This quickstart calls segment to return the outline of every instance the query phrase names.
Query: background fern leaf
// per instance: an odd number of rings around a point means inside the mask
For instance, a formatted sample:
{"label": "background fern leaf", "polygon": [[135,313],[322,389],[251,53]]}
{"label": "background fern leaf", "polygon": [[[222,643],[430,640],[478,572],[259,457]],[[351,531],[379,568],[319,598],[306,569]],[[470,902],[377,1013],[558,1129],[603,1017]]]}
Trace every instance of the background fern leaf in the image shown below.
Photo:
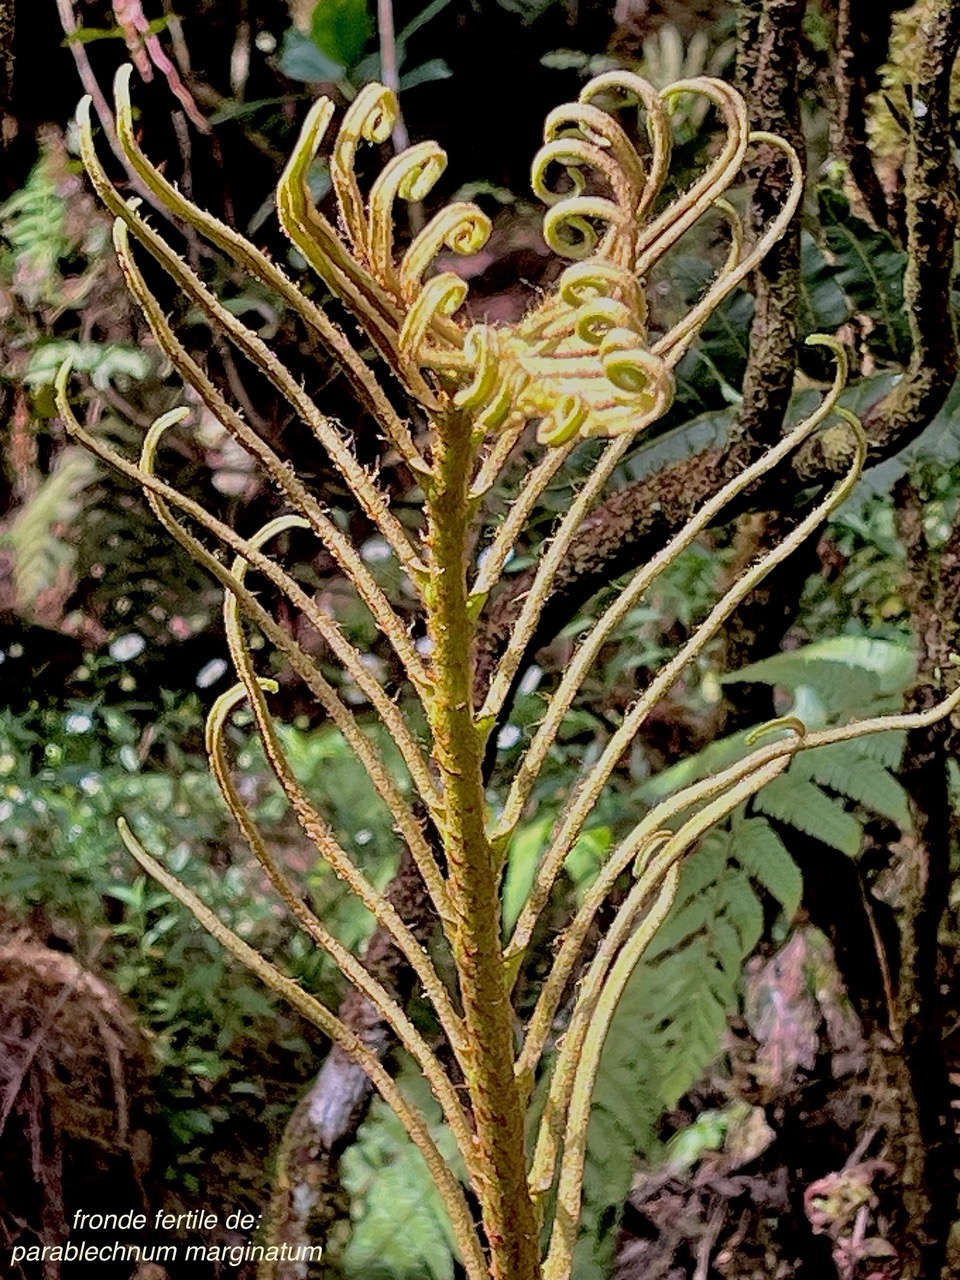
{"label": "background fern leaf", "polygon": [[627,1195],[636,1158],[656,1150],[656,1121],[685,1095],[719,1054],[730,1014],[738,1007],[741,968],[763,934],[764,914],[758,886],[768,893],[792,916],[800,900],[801,876],[778,836],[764,818],[746,818],[739,814],[727,828],[711,831],[684,863],[675,905],[628,984],[612,1022],[602,1056],[590,1122],[584,1185],[585,1214],[575,1273],[579,1280],[598,1280],[609,1275],[620,1212]]}
{"label": "background fern leaf", "polygon": [[812,780],[786,774],[769,783],[754,800],[755,809],[851,857],[856,857],[860,850],[863,829],[856,818],[828,796]]}
{"label": "background fern leaf", "polygon": [[793,763],[789,772],[791,778],[806,778],[894,822],[903,830],[910,829],[910,816],[906,793],[885,764],[861,750],[861,744],[856,741],[829,745],[799,756]]}
{"label": "background fern leaf", "polygon": [[20,510],[3,537],[14,553],[14,582],[19,607],[28,611],[41,593],[53,585],[62,571],[71,569],[75,558],[74,546],[64,535],[64,528],[74,520],[81,507],[80,495],[95,477],[97,468],[89,454],[78,448],[67,448],[61,455],[56,468],[43,482],[29,502]]}
{"label": "background fern leaf", "polygon": [[802,875],[783,842],[766,820],[762,818],[741,819],[732,822],[733,853],[743,870],[766,890],[781,906],[786,917],[792,918],[799,907],[803,888]]}

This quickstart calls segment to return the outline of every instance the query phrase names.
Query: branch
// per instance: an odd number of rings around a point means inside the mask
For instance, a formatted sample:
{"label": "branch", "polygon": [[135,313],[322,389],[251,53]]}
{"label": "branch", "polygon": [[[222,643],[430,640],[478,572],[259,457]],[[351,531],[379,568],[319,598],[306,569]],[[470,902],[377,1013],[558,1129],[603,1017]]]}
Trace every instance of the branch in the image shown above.
{"label": "branch", "polygon": [[[907,1262],[919,1275],[935,1275],[944,1265],[954,1206],[947,1188],[950,1170],[956,1167],[958,1140],[952,1124],[951,1088],[943,1029],[948,1020],[941,975],[945,957],[940,937],[952,887],[951,857],[960,825],[951,797],[947,761],[957,756],[958,724],[943,720],[909,733],[899,776],[910,797],[915,835],[899,858],[907,861],[910,889],[899,917],[900,941],[897,989],[897,1020],[902,1028],[895,1051],[901,1056],[898,1116],[900,1123],[890,1137],[902,1178]],[[943,548],[930,547],[924,525],[923,504],[909,480],[902,480],[897,493],[898,531],[907,556],[901,585],[919,645],[917,681],[908,702],[926,708],[934,696],[934,688],[950,671],[960,641],[960,527],[956,527]]]}
{"label": "branch", "polygon": [[[392,0],[377,0],[377,23],[380,52],[380,80],[399,97],[400,81],[395,25],[395,18]],[[392,140],[395,152],[401,152],[409,146],[409,136],[401,113],[399,112],[393,129]]]}
{"label": "branch", "polygon": [[834,148],[847,167],[847,189],[852,197],[852,206],[856,214],[899,236],[898,218],[879,179],[870,147],[864,144],[867,134],[867,101],[882,85],[881,68],[889,55],[891,16],[901,7],[897,0],[839,0],[837,9],[836,54],[833,71],[834,92],[831,137]]}
{"label": "branch", "polygon": [[15,0],[0,0],[0,104],[0,150],[5,150],[15,135],[17,127],[17,120],[12,111],[13,103],[15,68],[14,48],[16,32]]}
{"label": "branch", "polygon": [[58,15],[77,69],[78,75],[87,97],[92,103],[111,150],[125,172],[133,189],[155,209],[166,220],[173,222],[171,214],[162,201],[157,201],[137,173],[131,170],[119,141],[116,128],[107,102],[92,67],[85,44],[77,36],[81,28],[76,16],[72,0],[56,0]]}
{"label": "branch", "polygon": [[[794,218],[789,229],[758,266],[753,278],[755,307],[738,421],[738,432],[756,444],[769,443],[776,438],[790,399],[796,362],[798,301],[800,277],[800,221]],[[804,146],[797,81],[800,62],[800,29],[806,6],[804,0],[742,0],[739,8],[738,33],[738,81],[746,99],[752,127],[787,139],[803,164]],[[759,153],[757,178],[750,204],[750,219],[755,230],[767,224],[775,211],[784,205],[792,178],[783,156],[764,146]]]}
{"label": "branch", "polygon": [[[898,451],[919,433],[940,409],[958,373],[957,335],[951,296],[957,223],[960,212],[951,129],[950,85],[953,68],[960,46],[960,6],[950,0],[936,0],[920,29],[922,77],[914,87],[904,178],[907,238],[903,292],[912,345],[908,367],[891,391],[865,414],[864,425],[871,443],[870,461],[878,461]],[[815,451],[803,462],[821,475],[830,471],[830,461]]]}
{"label": "branch", "polygon": [[952,136],[951,78],[960,45],[960,6],[950,0],[936,0],[931,17],[922,22],[920,35],[922,76],[915,87],[904,175],[908,258],[902,287],[912,342],[911,358],[906,373],[889,394],[867,416],[864,423],[872,442],[884,449],[899,441],[911,424],[929,421],[941,406],[957,375],[958,361],[956,330],[951,294],[958,217],[960,213]]}

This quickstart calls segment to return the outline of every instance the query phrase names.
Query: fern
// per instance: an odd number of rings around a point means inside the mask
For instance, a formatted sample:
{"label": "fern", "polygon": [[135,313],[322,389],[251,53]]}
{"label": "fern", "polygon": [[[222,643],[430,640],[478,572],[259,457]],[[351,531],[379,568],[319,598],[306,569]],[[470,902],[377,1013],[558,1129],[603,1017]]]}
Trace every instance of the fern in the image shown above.
{"label": "fern", "polygon": [[857,743],[838,743],[822,747],[796,760],[786,776],[791,781],[809,778],[821,787],[857,803],[863,808],[888,819],[905,831],[911,826],[905,791],[889,771],[899,765],[904,743],[903,734],[892,734],[893,741],[884,741],[887,735],[872,740],[864,739]]}
{"label": "fern", "polygon": [[[521,828],[511,842],[502,896],[502,914],[504,931],[508,933],[513,929],[533,883],[537,866],[557,820],[557,812],[549,811]],[[613,842],[613,832],[609,826],[599,825],[587,829],[574,844],[564,864],[566,873],[578,891],[593,880]]]}
{"label": "fern", "polygon": [[[722,677],[722,684],[764,683],[784,688],[796,696],[800,690],[809,690],[822,717],[848,718],[855,712],[862,714],[866,708],[874,713],[900,703],[914,676],[915,664],[912,652],[905,644],[896,641],[862,636],[839,636],[808,645],[800,649],[778,654]],[[809,727],[813,727],[808,717],[804,715]]]}
{"label": "fern", "polygon": [[[656,1111],[675,1102],[711,1060],[737,995],[741,965],[762,934],[767,896],[795,907],[798,883],[772,829],[736,811],[796,755],[877,728],[856,723],[774,739],[691,797],[710,806],[664,837],[676,804],[646,813],[609,854],[564,932],[540,982],[531,963],[559,877],[573,855],[589,866],[588,834],[624,755],[670,688],[697,664],[736,609],[853,491],[868,449],[859,420],[837,404],[847,377],[844,347],[822,335],[836,362],[831,387],[812,414],[719,489],[627,583],[578,644],[493,814],[483,764],[565,562],[638,433],[663,419],[675,397],[675,370],[698,334],[785,233],[800,202],[804,166],[788,142],[751,130],[746,103],[723,82],[697,77],[659,91],[630,73],[608,72],[549,117],[533,171],[533,187],[546,204],[543,239],[567,264],[553,289],[514,323],[473,322],[463,277],[434,265],[446,248],[467,255],[481,251],[493,227],[483,210],[460,201],[439,209],[398,258],[398,202],[424,200],[446,164],[446,153],[430,141],[399,151],[363,193],[359,146],[386,142],[400,118],[394,92],[368,84],[348,106],[328,154],[341,230],[323,217],[310,190],[309,173],[337,109],[325,98],[313,105],[278,188],[277,214],[293,245],[364,330],[359,346],[256,247],[186,199],[140,149],[126,68],[116,82],[118,147],[157,202],[285,301],[341,367],[390,448],[414,471],[423,493],[423,519],[406,527],[369,466],[257,331],[248,328],[110,182],[96,151],[89,99],[76,112],[84,163],[100,198],[115,217],[115,244],[123,273],[163,352],[210,412],[279,488],[291,510],[246,537],[161,477],[166,432],[191,414],[185,406],[158,417],[134,462],[83,425],[69,402],[69,365],[56,378],[57,410],[77,440],[143,489],[158,520],[225,589],[224,627],[239,682],[214,703],[205,740],[221,795],[284,907],[394,1034],[439,1105],[461,1160],[454,1166],[428,1111],[399,1086],[370,1041],[255,948],[138,841],[126,819],[118,827],[128,852],[230,952],[311,1021],[366,1074],[421,1155],[448,1217],[469,1280],[571,1280],[584,1181],[584,1148],[604,1041],[625,989],[636,983],[632,1040],[647,1044],[655,1067],[643,1084]],[[804,444],[834,414],[852,434],[841,479],[768,551],[744,568],[626,711],[608,741],[587,752],[505,944],[498,887],[502,865],[571,711],[624,618],[738,496]],[[420,875],[447,945],[436,960],[346,848],[298,779],[272,715],[277,681],[261,675],[247,624],[253,624],[305,684],[365,770]],[[190,303],[266,377],[308,428],[406,575],[429,646],[424,653],[402,608],[313,488],[313,473],[274,451],[185,347],[138,264],[136,244],[148,252]],[[269,845],[234,778],[227,726],[245,701],[276,780],[316,853],[381,925],[415,975],[450,1052],[439,1052],[395,996],[317,916]],[[293,528],[313,531],[395,654],[415,716],[386,691],[348,635],[276,557],[273,539]],[[478,629],[568,455],[597,437],[609,438],[555,524],[476,708]],[[644,282],[710,204],[720,212],[729,249],[701,297],[651,342]],[[324,642],[337,669],[360,689],[402,759],[406,788],[316,659],[246,580],[261,573]],[[693,95],[714,107],[727,140],[692,187],[669,186],[674,102]],[[778,208],[752,236],[726,200],[750,143],[779,150],[790,176]],[[420,1179],[403,1171],[391,1185],[374,1246],[349,1265],[366,1276],[401,1242],[400,1214],[427,1207]],[[487,504],[531,425],[543,454],[523,463],[523,483],[500,524]],[[621,1197],[606,1178],[587,1215],[609,1241]],[[530,1167],[524,1115],[533,1082],[550,1075]],[[572,982],[605,903],[613,921],[578,985]],[[892,719],[899,728],[930,724],[960,704],[960,690],[926,713]],[[639,101],[646,124],[640,149],[615,114]],[[609,899],[637,854],[649,859],[624,902]],[[527,1020],[512,999],[519,974],[540,988]],[[370,1190],[403,1162],[395,1148],[375,1160]],[[554,1035],[565,992],[574,989],[565,1036]],[[645,1052],[634,1043],[623,1061],[637,1063]],[[496,524],[479,564],[473,553]],[[414,413],[397,412],[401,393]]]}
{"label": "fern", "polygon": [[33,168],[23,186],[0,207],[0,235],[8,243],[2,258],[3,274],[12,280],[16,291],[30,307],[43,302],[56,303],[59,299],[61,280],[58,270],[58,261],[71,248],[66,229],[65,205],[58,191],[50,156],[45,154]]}
{"label": "fern", "polygon": [[78,342],[66,339],[56,339],[38,343],[32,351],[24,382],[36,393],[40,390],[52,387],[57,373],[65,360],[69,360],[74,367],[90,374],[92,385],[99,390],[107,390],[114,382],[122,389],[147,377],[152,367],[151,357],[138,347],[116,343]]}
{"label": "fern", "polygon": [[[651,1152],[657,1147],[656,1127],[662,1108],[655,1084],[659,1063],[650,1038],[636,1032],[643,1019],[643,995],[636,980],[625,991],[607,1037],[600,1066],[589,1125],[580,1238],[577,1249],[574,1273],[578,1280],[606,1280],[611,1271],[620,1216],[630,1190],[638,1153]],[[648,1082],[648,1087],[637,1088],[640,1080]]]}
{"label": "fern", "polygon": [[[894,730],[873,737],[822,746],[796,756],[785,773],[765,786],[753,800],[751,817],[741,807],[723,829],[711,831],[685,863],[674,907],[632,977],[619,1006],[604,1049],[590,1124],[584,1190],[583,1234],[576,1273],[579,1280],[598,1280],[610,1274],[620,1210],[628,1195],[636,1156],[655,1152],[657,1121],[693,1086],[720,1051],[729,1016],[740,1006],[740,970],[764,932],[763,894],[778,904],[787,923],[797,913],[802,893],[802,876],[789,851],[790,831],[810,836],[854,858],[861,849],[865,816],[879,815],[908,830],[910,822],[906,793],[892,773],[900,764],[906,735]],[[771,683],[787,689],[822,719],[848,713],[853,705],[872,710],[898,700],[913,676],[913,655],[904,645],[865,637],[840,637],[766,659],[725,678]],[[652,804],[741,757],[749,749],[747,732],[712,743],[699,755],[657,776],[640,789],[644,799]],[[768,819],[780,824],[782,837]]]}
{"label": "fern", "polygon": [[875,327],[867,337],[868,346],[882,358],[903,362],[909,350],[909,335],[903,303],[902,279],[906,258],[885,232],[874,229],[853,214],[845,195],[823,186],[817,193],[821,225],[824,229],[825,245],[831,256],[833,276],[848,301],[851,315],[862,314],[872,317]]}
{"label": "fern", "polygon": [[644,1017],[660,1063],[658,1087],[664,1107],[674,1107],[716,1054],[717,1028],[722,1036],[727,1013],[735,1007],[740,968],[757,944],[763,931],[763,910],[758,888],[771,893],[789,917],[796,911],[800,892],[799,874],[781,842],[765,821],[739,815],[725,828],[710,833],[684,867],[674,908],[646,955],[642,972],[633,980],[643,987]]}
{"label": "fern", "polygon": [[803,888],[801,874],[782,841],[766,821],[755,818],[743,820],[737,816],[731,824],[731,832],[734,842],[734,854],[736,861],[749,878],[764,889],[782,908],[784,917],[788,920],[792,919],[799,907]]}
{"label": "fern", "polygon": [[578,1280],[597,1280],[609,1274],[620,1210],[629,1193],[636,1156],[656,1149],[656,1126],[663,1111],[673,1108],[716,1057],[731,1013],[738,1007],[741,967],[761,938],[764,919],[762,891],[774,898],[789,921],[798,907],[802,888],[800,873],[779,837],[763,818],[747,818],[740,811],[725,828],[711,832],[684,865],[675,905],[624,992],[604,1048],[590,1121],[581,1244],[576,1272]]}
{"label": "fern", "polygon": [[[755,809],[850,856],[858,855],[862,840],[862,819],[848,807],[888,819],[907,831],[911,823],[905,791],[890,771],[898,768],[904,747],[904,734],[894,731],[874,737],[827,745],[795,757],[787,771],[764,788],[754,800]],[[898,704],[914,676],[913,652],[904,644],[866,637],[841,636],[812,645],[800,651],[779,654],[726,677],[726,682],[750,680],[790,688],[795,698],[794,712],[804,712],[804,719],[833,716],[848,717],[853,710],[876,712]]]}
{"label": "fern", "polygon": [[55,470],[47,477],[30,501],[19,512],[2,539],[15,552],[14,579],[18,608],[28,610],[41,593],[53,586],[62,574],[72,569],[76,550],[59,532],[74,520],[81,508],[81,494],[91,483],[97,472],[96,464],[85,450],[71,447],[64,451]]}
{"label": "fern", "polygon": [[862,832],[859,822],[808,779],[783,777],[769,784],[757,798],[755,806],[758,810],[799,831],[851,857],[855,857],[859,851]]}
{"label": "fern", "polygon": [[837,281],[832,268],[814,237],[804,230],[801,234],[801,269],[799,302],[801,327],[804,332],[812,333],[825,329],[835,330],[850,318],[850,309],[846,296]]}

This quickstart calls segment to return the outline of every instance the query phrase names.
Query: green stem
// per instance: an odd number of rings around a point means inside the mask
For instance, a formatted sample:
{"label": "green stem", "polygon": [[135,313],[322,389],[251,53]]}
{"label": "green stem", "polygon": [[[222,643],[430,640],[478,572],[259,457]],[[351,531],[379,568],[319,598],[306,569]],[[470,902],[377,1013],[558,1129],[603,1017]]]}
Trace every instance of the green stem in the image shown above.
{"label": "green stem", "polygon": [[430,707],[436,757],[444,790],[443,835],[454,921],[454,949],[463,1006],[466,1049],[465,1068],[483,1176],[477,1190],[490,1251],[491,1276],[496,1280],[538,1280],[541,1275],[536,1217],[527,1185],[522,1101],[514,1074],[513,1017],[502,953],[497,864],[485,830],[485,803],[482,769],[483,746],[473,709],[474,627],[467,608],[467,553],[471,511],[467,495],[474,452],[471,421],[466,414],[450,413],[438,422],[434,474],[427,501],[431,571],[427,594],[428,626],[433,645],[434,693]]}

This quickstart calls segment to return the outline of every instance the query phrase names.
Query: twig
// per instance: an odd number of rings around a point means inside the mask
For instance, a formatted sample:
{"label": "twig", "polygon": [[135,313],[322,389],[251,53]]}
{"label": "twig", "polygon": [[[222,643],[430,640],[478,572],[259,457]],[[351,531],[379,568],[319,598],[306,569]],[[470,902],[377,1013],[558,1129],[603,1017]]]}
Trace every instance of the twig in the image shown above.
{"label": "twig", "polygon": [[[399,96],[400,85],[396,43],[394,14],[392,0],[377,0],[377,15],[380,49],[381,79],[383,84]],[[401,110],[398,114],[392,135],[392,142],[395,151],[399,153],[411,144]]]}
{"label": "twig", "polygon": [[15,135],[18,127],[18,123],[12,111],[14,86],[14,75],[15,5],[14,0],[0,0],[0,105],[0,148],[5,148]]}
{"label": "twig", "polygon": [[90,97],[111,150],[120,163],[127,169],[126,161],[120,148],[112,114],[94,73],[84,43],[77,38],[80,27],[70,0],[56,0],[59,17],[84,90]]}
{"label": "twig", "polygon": [[72,0],[56,0],[60,21],[67,38],[84,91],[91,99],[110,149],[123,168],[134,190],[159,214],[174,225],[178,225],[173,216],[150,192],[131,169],[120,145],[112,114],[94,73],[84,43],[75,37],[80,29],[73,7]]}
{"label": "twig", "polygon": [[851,195],[854,211],[860,216],[865,216],[877,226],[899,235],[903,229],[898,223],[904,209],[894,210],[879,180],[870,148],[863,145],[866,134],[866,105],[868,97],[882,86],[880,69],[888,54],[891,16],[897,8],[896,0],[839,0],[836,21],[836,52],[833,71],[834,93],[831,134],[834,147],[848,168],[847,189]]}
{"label": "twig", "polygon": [[726,1218],[726,1204],[721,1198],[713,1208],[706,1230],[701,1238],[698,1248],[696,1268],[692,1280],[708,1280],[710,1265],[710,1258]]}

